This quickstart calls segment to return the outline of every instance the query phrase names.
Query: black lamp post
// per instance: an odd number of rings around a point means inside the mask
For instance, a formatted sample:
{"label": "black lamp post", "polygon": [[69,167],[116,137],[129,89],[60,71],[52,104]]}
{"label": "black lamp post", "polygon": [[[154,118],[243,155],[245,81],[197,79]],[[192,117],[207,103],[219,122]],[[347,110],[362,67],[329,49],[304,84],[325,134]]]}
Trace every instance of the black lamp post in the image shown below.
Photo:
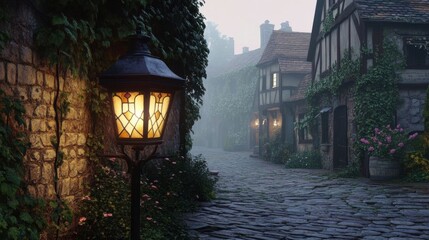
{"label": "black lamp post", "polygon": [[142,165],[155,155],[156,149],[146,159],[141,159],[140,153],[146,145],[157,145],[163,142],[162,138],[172,103],[175,91],[179,90],[184,87],[185,80],[172,72],[162,60],[151,55],[147,45],[150,38],[142,35],[138,33],[134,39],[134,47],[125,55],[118,60],[107,70],[99,75],[100,84],[106,88],[110,93],[113,107],[113,119],[116,130],[116,137],[117,143],[123,147],[130,144],[135,152],[135,158],[126,157],[129,171],[131,175],[131,239],[134,240],[140,239],[140,182]]}

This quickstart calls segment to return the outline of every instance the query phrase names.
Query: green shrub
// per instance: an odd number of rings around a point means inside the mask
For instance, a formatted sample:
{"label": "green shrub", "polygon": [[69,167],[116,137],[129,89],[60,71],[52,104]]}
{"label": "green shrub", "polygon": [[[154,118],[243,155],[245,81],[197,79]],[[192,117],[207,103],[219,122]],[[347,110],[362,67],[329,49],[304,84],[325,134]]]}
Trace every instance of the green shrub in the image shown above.
{"label": "green shrub", "polygon": [[273,141],[269,142],[268,142],[264,145],[263,158],[266,160],[271,162],[284,164],[289,158],[292,153],[292,147],[289,145],[282,142],[280,137],[278,135]]}
{"label": "green shrub", "polygon": [[317,151],[305,151],[301,152],[298,152],[291,155],[287,160],[285,164],[286,168],[301,168],[314,169],[318,169],[322,168],[321,160],[321,156],[319,152]]}
{"label": "green shrub", "polygon": [[334,177],[343,178],[356,178],[361,176],[360,167],[361,169],[360,163],[356,161],[352,162],[346,167],[347,168],[342,169],[338,172],[334,174]]}
{"label": "green shrub", "polygon": [[[144,167],[141,189],[141,238],[150,240],[163,239],[189,239],[180,218],[182,213],[193,209],[197,201],[209,200],[214,197],[215,180],[210,177],[206,164],[200,155],[192,159],[190,156],[186,158],[180,157],[161,160],[155,160]],[[122,172],[117,163],[107,160],[104,166],[97,169],[94,182],[91,188],[91,194],[82,201],[81,216],[79,220],[78,239],[128,239],[130,232],[130,187],[128,174]]]}

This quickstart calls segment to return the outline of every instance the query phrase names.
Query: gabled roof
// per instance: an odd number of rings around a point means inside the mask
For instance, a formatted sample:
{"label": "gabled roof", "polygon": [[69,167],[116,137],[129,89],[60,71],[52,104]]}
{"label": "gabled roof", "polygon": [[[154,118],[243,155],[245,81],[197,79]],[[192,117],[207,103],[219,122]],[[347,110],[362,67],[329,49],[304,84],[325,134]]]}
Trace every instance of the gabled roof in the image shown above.
{"label": "gabled roof", "polygon": [[360,18],[367,21],[399,22],[412,23],[429,23],[429,0],[355,0],[356,6],[359,13]]}
{"label": "gabled roof", "polygon": [[297,101],[305,99],[305,95],[307,90],[311,83],[312,77],[312,75],[311,74],[307,74],[299,83],[296,93],[290,97],[289,101]]}
{"label": "gabled roof", "polygon": [[311,63],[304,60],[292,60],[281,58],[279,59],[278,60],[281,74],[282,73],[310,73],[312,68],[312,64]]}
{"label": "gabled roof", "polygon": [[276,61],[282,58],[292,60],[301,60],[305,61],[307,55],[310,39],[310,33],[294,32],[286,32],[279,30],[275,30],[271,35],[270,39],[260,60],[257,66]]}
{"label": "gabled roof", "polygon": [[263,49],[259,48],[259,49],[254,50],[244,53],[236,55],[233,57],[224,70],[225,73],[233,72],[244,68],[250,66],[255,66],[260,58],[263,52]]}
{"label": "gabled roof", "polygon": [[[383,22],[400,23],[423,24],[429,24],[429,0],[353,0],[352,7],[354,7],[358,13],[359,18],[363,21],[370,22]],[[321,23],[321,18],[325,0],[317,0],[312,29],[310,46],[307,58],[310,62],[314,56],[315,46],[319,36]]]}

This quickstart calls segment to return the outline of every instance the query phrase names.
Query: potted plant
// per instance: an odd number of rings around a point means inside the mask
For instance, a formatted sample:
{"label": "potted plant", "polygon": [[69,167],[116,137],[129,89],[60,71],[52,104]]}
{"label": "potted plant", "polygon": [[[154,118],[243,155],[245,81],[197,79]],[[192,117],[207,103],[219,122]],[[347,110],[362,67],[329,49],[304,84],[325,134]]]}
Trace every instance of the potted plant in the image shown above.
{"label": "potted plant", "polygon": [[401,159],[403,159],[405,155],[405,149],[408,143],[417,136],[417,133],[410,135],[403,130],[398,123],[395,129],[388,125],[382,128],[375,128],[373,134],[364,138],[361,138],[360,141],[368,153],[369,157],[369,166],[370,178],[376,180],[386,180],[398,177],[401,173]]}

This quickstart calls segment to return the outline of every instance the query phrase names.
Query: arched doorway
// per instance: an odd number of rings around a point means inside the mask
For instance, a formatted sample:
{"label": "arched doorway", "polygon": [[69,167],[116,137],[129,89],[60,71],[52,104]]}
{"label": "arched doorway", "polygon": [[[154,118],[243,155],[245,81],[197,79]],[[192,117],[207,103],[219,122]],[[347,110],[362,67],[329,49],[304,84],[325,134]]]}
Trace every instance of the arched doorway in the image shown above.
{"label": "arched doorway", "polygon": [[348,132],[347,125],[348,125],[347,118],[347,106],[343,105],[338,107],[334,110],[334,124],[333,128],[334,132],[333,146],[334,144],[333,153],[333,160],[334,168],[343,168],[347,166],[348,162],[348,147],[347,130]]}

